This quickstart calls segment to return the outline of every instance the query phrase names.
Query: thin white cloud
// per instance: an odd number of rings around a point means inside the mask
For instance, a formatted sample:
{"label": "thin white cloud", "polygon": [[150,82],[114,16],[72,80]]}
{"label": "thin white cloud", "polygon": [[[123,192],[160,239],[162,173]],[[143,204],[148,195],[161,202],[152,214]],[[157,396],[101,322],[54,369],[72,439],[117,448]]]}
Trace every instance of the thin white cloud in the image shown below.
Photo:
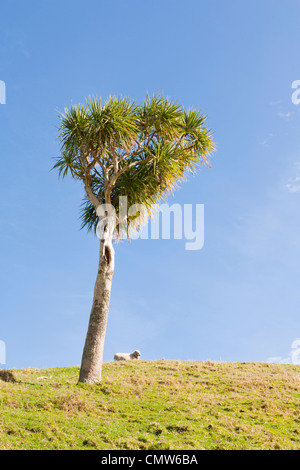
{"label": "thin white cloud", "polygon": [[293,193],[299,193],[300,191],[300,162],[296,162],[295,161],[294,166],[296,170],[296,174],[294,177],[290,178],[288,182],[285,184],[285,188],[288,192]]}
{"label": "thin white cloud", "polygon": [[300,365],[300,340],[299,338],[294,340],[291,346],[291,349],[287,357],[284,358],[279,356],[267,358],[267,362],[270,363],[283,364],[287,364]]}
{"label": "thin white cloud", "polygon": [[30,57],[30,53],[29,52],[22,41],[17,41],[17,43],[16,43],[20,50],[23,55],[28,58]]}
{"label": "thin white cloud", "polygon": [[278,116],[282,118],[289,119],[292,117],[293,113],[294,112],[290,112],[290,111],[285,113],[283,112],[278,112]]}
{"label": "thin white cloud", "polygon": [[300,192],[300,180],[299,182],[300,178],[298,176],[293,183],[287,183],[285,186],[285,187],[288,191],[288,192],[292,193],[296,193]]}
{"label": "thin white cloud", "polygon": [[270,141],[274,136],[274,134],[270,133],[264,140],[260,142],[260,145],[267,146],[268,146],[268,145]]}

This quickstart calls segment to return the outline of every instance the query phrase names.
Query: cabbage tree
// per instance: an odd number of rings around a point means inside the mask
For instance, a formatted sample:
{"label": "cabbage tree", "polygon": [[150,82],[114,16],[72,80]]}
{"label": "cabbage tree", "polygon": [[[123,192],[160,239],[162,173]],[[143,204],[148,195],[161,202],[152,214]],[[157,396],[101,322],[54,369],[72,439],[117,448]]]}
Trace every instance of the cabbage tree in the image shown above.
{"label": "cabbage tree", "polygon": [[[199,165],[208,163],[208,157],[215,148],[211,132],[206,126],[206,118],[201,112],[194,109],[187,109],[176,103],[157,95],[151,98],[147,97],[142,105],[122,97],[111,97],[103,104],[99,98],[89,98],[85,105],[70,106],[60,115],[59,138],[61,145],[61,150],[54,166],[62,177],[69,175],[83,184],[85,191],[85,198],[82,204],[82,227],[99,234],[99,265],[89,323],[82,359],[79,381],[90,384],[101,382],[101,376],[104,344],[109,310],[111,288],[115,264],[114,241],[116,237],[127,235],[141,223],[141,212],[134,216],[128,213],[128,208],[136,204],[141,204],[149,216],[153,208],[165,195],[174,190],[190,171],[196,170]],[[127,197],[127,210],[120,203]]]}

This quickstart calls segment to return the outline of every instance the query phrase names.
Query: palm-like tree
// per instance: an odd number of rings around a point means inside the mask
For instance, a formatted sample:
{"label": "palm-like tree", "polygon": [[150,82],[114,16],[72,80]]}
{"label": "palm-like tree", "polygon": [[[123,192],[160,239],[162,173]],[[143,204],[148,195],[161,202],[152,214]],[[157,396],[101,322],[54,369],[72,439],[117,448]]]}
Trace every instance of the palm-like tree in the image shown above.
{"label": "palm-like tree", "polygon": [[136,219],[126,213],[121,216],[120,197],[127,197],[127,207],[141,203],[150,216],[154,205],[169,192],[175,189],[178,183],[183,180],[188,172],[197,168],[199,164],[207,163],[208,157],[215,148],[211,132],[205,125],[206,117],[199,111],[192,109],[188,111],[176,103],[159,96],[146,99],[142,106],[125,98],[110,97],[104,105],[99,98],[90,98],[85,106],[72,106],[60,116],[59,138],[61,143],[61,153],[54,166],[62,177],[69,174],[76,180],[82,180],[86,195],[82,205],[82,227],[96,231],[101,223],[99,267],[95,286],[93,302],[82,360],[79,381],[86,383],[96,383],[101,381],[103,350],[109,307],[111,287],[114,268],[114,250],[113,246],[114,228],[108,207],[112,206],[116,210],[118,236],[124,229],[128,233],[136,224]]}

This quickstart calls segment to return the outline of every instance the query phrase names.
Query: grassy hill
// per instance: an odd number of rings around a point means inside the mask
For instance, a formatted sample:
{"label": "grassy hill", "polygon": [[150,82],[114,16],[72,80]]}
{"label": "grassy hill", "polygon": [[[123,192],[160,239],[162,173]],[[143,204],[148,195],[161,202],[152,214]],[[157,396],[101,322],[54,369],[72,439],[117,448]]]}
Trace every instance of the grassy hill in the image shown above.
{"label": "grassy hill", "polygon": [[[104,365],[103,382],[95,386],[77,385],[78,368],[28,369],[13,371],[17,382],[11,384],[0,379],[0,449],[175,449],[300,449],[300,366],[251,363],[180,362],[162,360],[153,362],[108,363]],[[42,375],[49,378],[39,379]]]}

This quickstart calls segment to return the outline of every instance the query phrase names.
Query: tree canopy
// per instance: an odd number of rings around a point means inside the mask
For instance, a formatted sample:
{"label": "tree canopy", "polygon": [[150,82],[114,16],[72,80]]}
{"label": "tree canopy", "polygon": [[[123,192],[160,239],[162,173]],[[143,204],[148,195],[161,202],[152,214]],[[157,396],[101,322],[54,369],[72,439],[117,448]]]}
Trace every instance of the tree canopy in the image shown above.
{"label": "tree canopy", "polygon": [[100,98],[94,97],[87,100],[86,105],[72,106],[60,115],[59,138],[61,145],[61,152],[53,168],[58,169],[60,176],[64,177],[70,174],[74,179],[83,181],[86,195],[81,208],[82,227],[95,231],[99,220],[96,210],[102,204],[112,204],[118,214],[120,196],[127,196],[128,206],[142,203],[150,215],[153,208],[168,192],[172,192],[188,173],[195,170],[201,164],[208,164],[208,159],[215,147],[211,131],[206,125],[206,116],[200,111],[193,109],[186,110],[183,106],[158,95],[151,97],[147,96],[142,106],[124,97],[110,97],[103,105]]}

